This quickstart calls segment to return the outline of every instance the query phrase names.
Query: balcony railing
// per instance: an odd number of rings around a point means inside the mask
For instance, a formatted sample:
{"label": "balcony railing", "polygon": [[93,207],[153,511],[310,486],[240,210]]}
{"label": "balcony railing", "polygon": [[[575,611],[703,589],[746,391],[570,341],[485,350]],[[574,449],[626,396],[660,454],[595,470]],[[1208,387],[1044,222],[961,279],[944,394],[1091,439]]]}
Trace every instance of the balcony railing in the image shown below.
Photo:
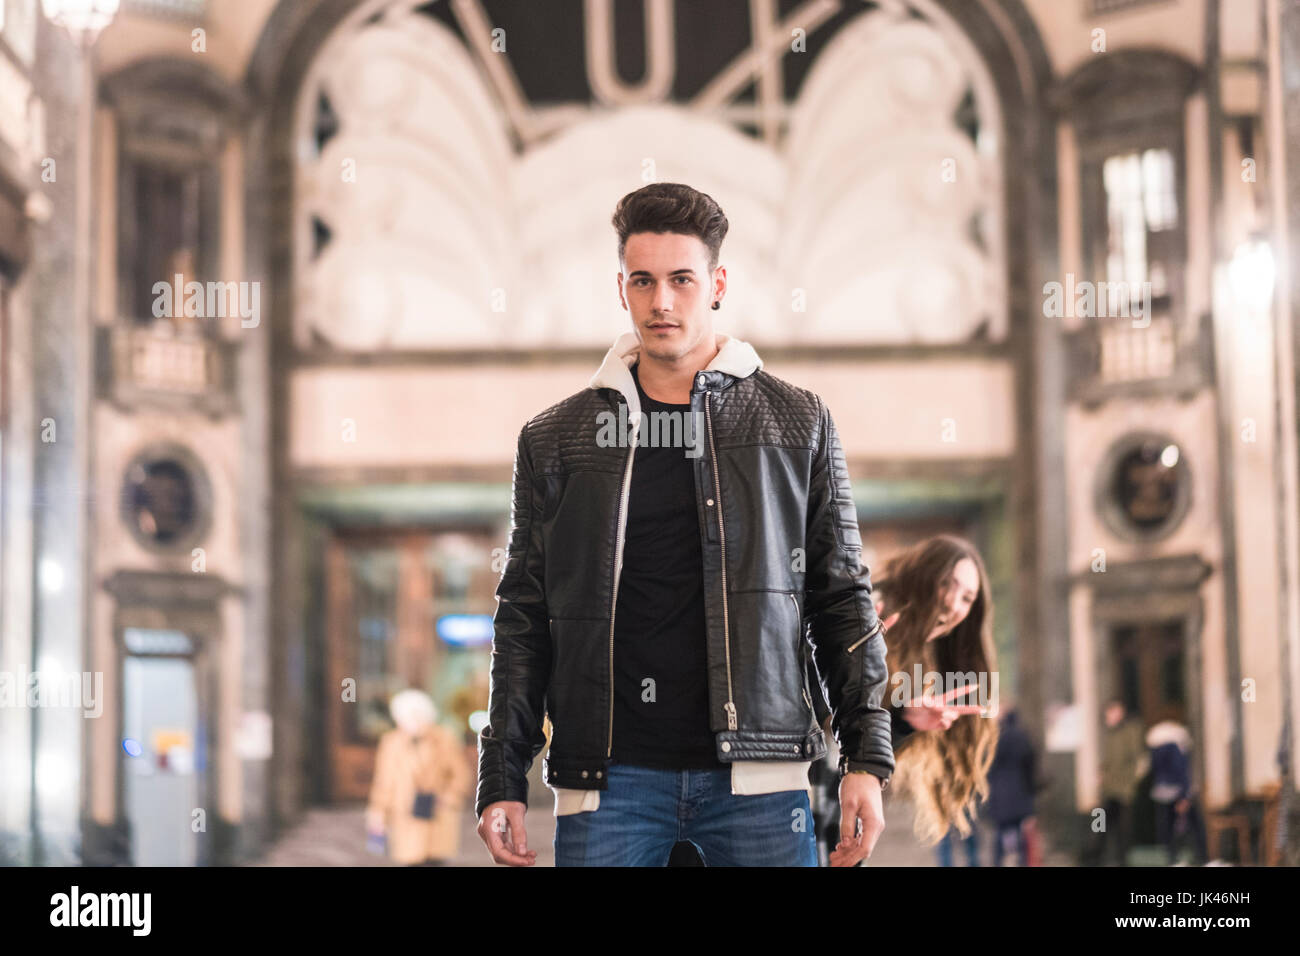
{"label": "balcony railing", "polygon": [[164,323],[148,326],[124,322],[97,327],[97,377],[100,396],[124,408],[133,408],[143,405],[160,406],[176,410],[190,409],[216,416],[233,412],[237,405],[234,384],[237,346],[234,342],[201,335],[176,335]]}
{"label": "balcony railing", "polygon": [[1088,405],[1100,404],[1108,399],[1129,395],[1173,394],[1189,397],[1212,380],[1212,342],[1209,313],[1192,329],[1180,328],[1180,323],[1172,315],[1152,315],[1147,325],[1136,325],[1131,317],[1090,318],[1079,329],[1066,333],[1070,399]]}

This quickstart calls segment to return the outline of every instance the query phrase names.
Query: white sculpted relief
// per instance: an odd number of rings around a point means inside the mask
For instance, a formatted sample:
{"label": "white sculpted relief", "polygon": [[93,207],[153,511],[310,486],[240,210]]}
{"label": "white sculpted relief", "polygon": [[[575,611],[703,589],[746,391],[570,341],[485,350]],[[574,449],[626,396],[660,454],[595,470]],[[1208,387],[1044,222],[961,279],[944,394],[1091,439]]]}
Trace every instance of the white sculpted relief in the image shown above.
{"label": "white sculpted relief", "polygon": [[[299,110],[301,152],[297,175],[295,333],[300,347],[319,345],[344,350],[603,347],[626,325],[614,293],[617,264],[609,218],[616,198],[650,180],[687,182],[717,197],[732,222],[721,260],[728,271],[727,329],[761,344],[958,343],[979,334],[1002,339],[1006,324],[997,103],[966,39],[949,25],[903,16],[901,10],[866,13],[840,31],[820,54],[794,103],[772,102],[771,72],[789,47],[771,44],[771,23],[752,69],[763,93],[757,105],[716,102],[726,71],[692,102],[619,105],[528,104],[509,68],[509,52],[490,52],[491,39],[465,43],[430,18],[396,9],[380,22],[340,28],[307,77]],[[338,128],[318,152],[312,133],[321,94],[327,98]],[[970,90],[982,132],[975,142],[954,119]],[[452,8],[491,29],[473,1]],[[760,135],[746,135],[735,123],[756,121]],[[610,58],[595,58],[609,89]],[[326,237],[316,254],[318,221]]]}

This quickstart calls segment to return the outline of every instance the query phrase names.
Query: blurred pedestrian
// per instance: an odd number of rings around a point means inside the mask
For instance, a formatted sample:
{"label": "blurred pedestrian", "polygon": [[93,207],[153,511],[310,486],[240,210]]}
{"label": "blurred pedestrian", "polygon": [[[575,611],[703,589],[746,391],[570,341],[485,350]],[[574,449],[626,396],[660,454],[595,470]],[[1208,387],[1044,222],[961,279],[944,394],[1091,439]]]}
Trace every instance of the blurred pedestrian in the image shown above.
{"label": "blurred pedestrian", "polygon": [[[973,822],[970,834],[964,838],[959,835],[955,838],[960,841],[964,849],[968,867],[980,867],[978,847],[978,827]],[[951,829],[944,834],[936,848],[938,863],[940,867],[954,867],[954,853],[953,849],[954,831]]]}
{"label": "blurred pedestrian", "polygon": [[1015,708],[1007,707],[1003,712],[997,748],[989,774],[988,815],[993,824],[992,866],[1001,866],[1004,854],[1016,852],[1020,867],[1033,865],[1031,844],[1037,833],[1034,821],[1034,796],[1037,788],[1035,751],[1031,740],[1020,726]]}
{"label": "blurred pedestrian", "polygon": [[1146,751],[1141,721],[1127,715],[1123,702],[1114,698],[1107,705],[1105,712],[1106,728],[1102,742],[1099,786],[1104,814],[1104,828],[1100,831],[1097,861],[1104,864],[1110,856],[1118,867],[1125,865],[1132,829],[1131,810],[1136,784],[1146,770]]}
{"label": "blurred pedestrian", "polygon": [[367,831],[372,843],[385,838],[388,856],[396,862],[411,865],[438,865],[458,855],[461,832],[461,814],[472,787],[471,767],[464,760],[462,746],[453,734],[435,723],[437,714],[433,700],[424,692],[412,689],[395,694],[389,708],[396,727],[384,733],[379,742],[367,814]]}
{"label": "blurred pedestrian", "polygon": [[1167,849],[1169,863],[1174,865],[1186,839],[1190,836],[1194,845],[1197,863],[1204,864],[1208,858],[1203,820],[1191,775],[1191,737],[1186,728],[1175,720],[1169,719],[1156,724],[1147,732],[1146,743],[1149,748],[1152,774],[1151,797],[1155,804],[1157,838]]}

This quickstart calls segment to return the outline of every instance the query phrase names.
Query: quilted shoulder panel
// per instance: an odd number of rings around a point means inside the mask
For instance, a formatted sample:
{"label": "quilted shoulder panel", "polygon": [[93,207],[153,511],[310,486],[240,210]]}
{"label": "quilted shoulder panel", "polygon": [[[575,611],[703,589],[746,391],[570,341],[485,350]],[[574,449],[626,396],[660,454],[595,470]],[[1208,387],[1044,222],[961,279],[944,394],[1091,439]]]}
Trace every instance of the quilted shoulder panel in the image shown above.
{"label": "quilted shoulder panel", "polygon": [[[626,456],[626,448],[601,442],[601,438],[617,433],[618,404],[614,390],[585,388],[540,412],[527,422],[525,429],[536,475],[569,474],[580,471],[620,472]],[[612,420],[615,424],[614,429],[607,424]]]}
{"label": "quilted shoulder panel", "polygon": [[814,392],[794,385],[761,370],[722,391],[714,407],[713,418],[720,445],[724,447],[758,444],[817,450],[822,440],[820,422],[822,402]]}

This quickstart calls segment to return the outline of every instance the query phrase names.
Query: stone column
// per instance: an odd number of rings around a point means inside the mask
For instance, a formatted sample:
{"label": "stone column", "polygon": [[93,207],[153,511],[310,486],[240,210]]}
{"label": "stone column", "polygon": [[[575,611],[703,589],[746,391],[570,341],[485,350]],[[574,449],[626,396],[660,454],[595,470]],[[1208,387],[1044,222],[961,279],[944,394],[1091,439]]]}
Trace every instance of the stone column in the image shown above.
{"label": "stone column", "polygon": [[[92,338],[87,283],[91,253],[88,210],[91,200],[90,135],[85,123],[94,104],[84,102],[90,83],[90,64],[64,31],[39,18],[34,83],[45,103],[47,157],[54,161],[52,181],[39,184],[51,206],[51,217],[34,231],[31,282],[34,450],[32,668],[43,678],[82,671],[85,655],[89,508],[97,504],[96,489],[89,488],[91,357]],[[30,714],[34,724],[33,772],[34,862],[39,865],[74,865],[80,862],[80,817],[84,781],[81,762],[84,721],[80,708],[40,707]]]}

